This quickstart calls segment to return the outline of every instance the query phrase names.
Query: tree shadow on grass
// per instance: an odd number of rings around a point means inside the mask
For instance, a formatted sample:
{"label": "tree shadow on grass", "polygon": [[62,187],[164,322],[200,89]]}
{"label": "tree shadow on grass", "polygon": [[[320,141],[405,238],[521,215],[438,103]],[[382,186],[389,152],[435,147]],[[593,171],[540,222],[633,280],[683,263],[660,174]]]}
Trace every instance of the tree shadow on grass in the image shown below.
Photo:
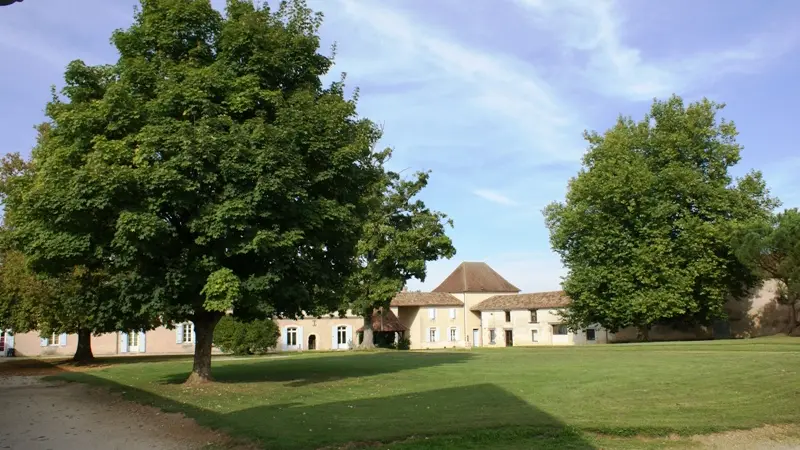
{"label": "tree shadow on grass", "polygon": [[[466,363],[473,355],[466,352],[428,353],[382,352],[380,353],[357,353],[297,358],[255,360],[244,363],[239,362],[214,364],[211,372],[216,382],[224,383],[282,382],[291,387],[300,387],[318,383],[329,382],[349,378],[364,377],[450,364]],[[161,381],[166,384],[179,384],[184,382],[187,376],[185,372],[169,374]]]}
{"label": "tree shadow on grass", "polygon": [[[488,383],[375,398],[358,398],[315,403],[313,396],[302,402],[271,404],[264,398],[264,405],[236,410],[236,402],[230,399],[215,399],[213,403],[225,405],[221,408],[230,412],[220,412],[181,402],[93,375],[89,372],[66,374],[57,378],[109,387],[122,392],[125,398],[158,407],[167,412],[180,412],[196,420],[199,424],[228,433],[232,437],[255,442],[264,448],[293,450],[300,449],[386,447],[394,449],[549,449],[553,448],[586,450],[596,448],[578,432],[566,426],[558,420],[494,384]],[[223,386],[210,385],[203,389],[203,395],[217,397],[213,392],[217,388],[224,395]]]}

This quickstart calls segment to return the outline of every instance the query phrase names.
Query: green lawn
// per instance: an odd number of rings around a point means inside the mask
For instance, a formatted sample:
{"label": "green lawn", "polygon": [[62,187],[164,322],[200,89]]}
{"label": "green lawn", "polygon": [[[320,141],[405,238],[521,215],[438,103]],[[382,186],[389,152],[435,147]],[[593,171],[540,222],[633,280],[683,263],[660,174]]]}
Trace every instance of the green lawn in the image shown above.
{"label": "green lawn", "polygon": [[128,398],[173,411],[182,411],[202,424],[224,430],[234,436],[252,439],[269,448],[314,448],[343,445],[350,442],[391,442],[391,449],[638,448],[686,447],[692,443],[685,439],[665,439],[669,434],[690,435],[733,429],[755,428],[765,424],[800,423],[800,338],[767,338],[751,340],[656,344],[603,345],[560,348],[521,348],[442,352],[324,353],[215,362],[213,372],[219,383],[199,388],[187,388],[181,385],[191,366],[187,360],[116,364],[102,370],[60,374],[61,379],[107,385],[123,390]]}

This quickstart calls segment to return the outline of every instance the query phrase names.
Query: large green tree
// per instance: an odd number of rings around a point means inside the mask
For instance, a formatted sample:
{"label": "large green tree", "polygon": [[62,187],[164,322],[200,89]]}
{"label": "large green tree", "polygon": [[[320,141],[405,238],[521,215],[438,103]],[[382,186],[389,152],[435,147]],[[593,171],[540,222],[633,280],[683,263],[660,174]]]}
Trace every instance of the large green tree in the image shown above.
{"label": "large green tree", "polygon": [[568,271],[562,286],[573,301],[565,316],[574,329],[597,323],[612,331],[629,326],[636,326],[645,340],[652,325],[665,322],[707,324],[724,316],[723,305],[730,296],[737,296],[756,281],[735,256],[730,240],[732,231],[738,224],[766,219],[778,203],[770,197],[760,174],[755,171],[735,181],[728,170],[740,160],[741,147],[736,141],[737,130],[733,122],[718,119],[717,114],[725,106],[706,100],[685,106],[679,97],[674,96],[665,101],[655,101],[641,122],[620,116],[616,124],[602,135],[595,132],[584,134],[589,146],[578,175],[570,181],[565,203],[552,203],[544,211],[553,249],[559,254]]}
{"label": "large green tree", "polygon": [[348,281],[347,306],[364,318],[362,348],[374,348],[374,335],[372,325],[372,312],[388,306],[391,300],[410,278],[425,279],[427,262],[454,256],[456,252],[451,240],[446,234],[446,226],[452,226],[452,221],[443,213],[429,209],[418,195],[428,184],[429,172],[418,172],[410,179],[403,179],[397,172],[387,172],[371,190],[370,203],[370,214],[363,226],[361,239],[358,244],[359,268]]}
{"label": "large green tree", "polygon": [[777,303],[788,306],[789,312],[789,323],[788,332],[791,333],[797,328],[800,305],[800,212],[796,209],[789,209],[776,215],[768,222],[758,222],[749,224],[737,233],[734,240],[738,257],[762,279],[772,279],[778,281],[778,289],[776,297]]}
{"label": "large green tree", "polygon": [[[57,333],[77,334],[78,340],[74,361],[84,363],[92,360],[91,335],[131,328],[147,328],[152,320],[114,300],[113,285],[105,267],[109,259],[84,240],[81,244],[90,251],[84,252],[81,258],[57,258],[65,248],[75,248],[75,242],[66,241],[65,237],[74,238],[80,236],[51,233],[54,223],[70,228],[69,222],[53,205],[74,204],[81,201],[78,187],[65,185],[57,186],[55,190],[43,189],[36,171],[39,166],[51,175],[61,169],[51,167],[52,155],[48,153],[53,147],[48,142],[51,129],[48,123],[39,127],[39,138],[31,160],[26,160],[17,154],[6,155],[0,161],[0,199],[4,207],[2,238],[0,244],[3,250],[2,275],[8,288],[3,290],[0,301],[6,306],[0,312],[0,321],[10,320],[15,333],[39,330],[42,335]],[[22,251],[33,248],[33,258],[27,257]],[[77,109],[82,108],[79,100],[70,106]]]}
{"label": "large green tree", "polygon": [[299,0],[282,3],[276,11],[245,0],[228,0],[224,16],[205,0],[142,0],[132,26],[112,34],[120,58],[113,66],[89,67],[78,61],[69,66],[62,98],[55,98],[47,107],[51,127],[45,147],[35,154],[37,169],[25,221],[36,231],[28,234],[25,251],[34,264],[67,267],[97,262],[110,271],[118,296],[114,299],[124,310],[157,318],[166,325],[192,320],[196,335],[194,363],[189,382],[211,380],[212,331],[226,310],[245,320],[272,315],[292,316],[321,309],[334,310],[340,306],[345,281],[354,268],[355,249],[368,207],[363,196],[382,174],[382,154],[372,150],[381,133],[373,123],[357,116],[355,100],[346,100],[342,81],[324,87],[322,80],[333,60],[319,53],[318,29],[322,21]]}

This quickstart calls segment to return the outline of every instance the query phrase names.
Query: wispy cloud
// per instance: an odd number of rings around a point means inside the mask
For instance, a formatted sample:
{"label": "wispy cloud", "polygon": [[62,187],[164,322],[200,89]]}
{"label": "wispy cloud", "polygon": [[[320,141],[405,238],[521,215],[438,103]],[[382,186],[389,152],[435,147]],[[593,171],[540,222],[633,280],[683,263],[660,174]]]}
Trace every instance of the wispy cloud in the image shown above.
{"label": "wispy cloud", "polygon": [[510,206],[515,206],[519,204],[510,198],[498,192],[492,190],[484,189],[476,189],[472,193],[482,198],[491,202],[503,205]]}
{"label": "wispy cloud", "polygon": [[615,0],[594,0],[590,2],[579,0],[544,1],[540,0],[514,0],[531,14],[531,20],[555,33],[566,48],[582,53],[587,57],[582,76],[598,92],[631,100],[650,100],[654,97],[661,97],[674,93],[680,93],[703,84],[707,85],[725,75],[752,72],[763,62],[785,54],[797,44],[800,33],[793,28],[782,30],[770,30],[751,35],[729,47],[718,49],[706,49],[700,48],[672,58],[650,59],[645,58],[641,49],[624,42],[625,14]]}
{"label": "wispy cloud", "polygon": [[[550,161],[572,160],[580,153],[580,132],[583,128],[580,117],[530,64],[501,53],[493,54],[465,45],[438,30],[410,17],[401,10],[393,8],[386,2],[367,2],[356,0],[338,0],[330,2],[340,7],[336,14],[343,13],[350,22],[366,28],[380,43],[380,50],[371,52],[358,62],[344,58],[343,65],[358,65],[360,76],[375,75],[384,77],[385,82],[438,82],[438,97],[450,93],[471,110],[480,108],[484,114],[494,115],[498,124],[512,125],[514,132],[526,139],[526,150]],[[464,110],[453,104],[445,117],[458,123],[463,119]],[[431,105],[419,105],[427,109]]]}

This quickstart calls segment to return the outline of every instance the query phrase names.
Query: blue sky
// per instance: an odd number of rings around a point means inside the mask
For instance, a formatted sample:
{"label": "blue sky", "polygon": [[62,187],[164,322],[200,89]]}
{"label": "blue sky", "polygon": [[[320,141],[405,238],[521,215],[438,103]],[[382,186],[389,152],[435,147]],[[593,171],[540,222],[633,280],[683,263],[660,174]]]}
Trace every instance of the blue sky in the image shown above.
{"label": "blue sky", "polygon": [[[722,116],[736,121],[745,150],[736,174],[755,168],[763,172],[774,194],[788,207],[800,206],[800,154],[795,135],[800,99],[800,2],[785,0],[765,2],[726,0],[639,2],[629,0],[311,0],[311,7],[324,13],[323,50],[337,42],[336,64],[331,79],[346,71],[349,86],[361,88],[359,112],[384,126],[383,146],[394,147],[393,169],[432,170],[431,184],[423,196],[429,205],[450,215],[456,224],[451,233],[459,254],[452,260],[431,263],[426,283],[413,282],[411,288],[432,288],[462,260],[485,261],[525,291],[558,289],[564,270],[551,250],[540,210],[549,202],[563,199],[568,179],[577,172],[584,148],[583,129],[605,130],[620,113],[641,118],[654,97],[664,98],[675,92],[690,101],[706,97],[729,104]],[[112,30],[130,24],[134,0],[29,0],[0,9],[0,151],[28,153],[34,141],[33,125],[41,121],[51,84],[60,84],[64,66],[75,57],[94,64],[114,61],[116,52],[107,42]]]}

